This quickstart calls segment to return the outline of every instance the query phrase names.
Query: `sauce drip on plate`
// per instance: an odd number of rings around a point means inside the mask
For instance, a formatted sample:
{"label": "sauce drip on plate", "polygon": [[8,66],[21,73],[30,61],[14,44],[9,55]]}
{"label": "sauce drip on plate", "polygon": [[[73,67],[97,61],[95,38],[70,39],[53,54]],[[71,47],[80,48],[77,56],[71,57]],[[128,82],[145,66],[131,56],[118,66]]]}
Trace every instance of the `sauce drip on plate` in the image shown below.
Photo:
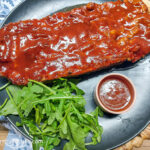
{"label": "sauce drip on plate", "polygon": [[102,103],[106,108],[114,111],[118,111],[122,109],[126,109],[125,108],[129,103],[131,99],[131,94],[127,84],[122,81],[123,80],[112,78],[108,78],[110,79],[107,79],[103,81],[99,90],[99,95]]}

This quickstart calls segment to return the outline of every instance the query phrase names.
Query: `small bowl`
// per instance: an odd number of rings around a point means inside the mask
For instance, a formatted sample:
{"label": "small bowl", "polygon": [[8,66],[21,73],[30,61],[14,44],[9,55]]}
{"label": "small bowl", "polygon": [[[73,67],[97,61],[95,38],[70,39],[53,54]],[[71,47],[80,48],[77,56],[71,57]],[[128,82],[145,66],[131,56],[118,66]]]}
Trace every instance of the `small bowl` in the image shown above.
{"label": "small bowl", "polygon": [[[102,78],[98,83],[94,92],[94,99],[97,105],[100,106],[103,111],[113,114],[121,114],[126,112],[129,111],[135,102],[136,93],[135,88],[133,84],[130,79],[125,76],[121,74],[116,73],[112,73],[112,74],[107,75]],[[127,87],[129,91],[130,95],[130,100],[126,106],[123,107],[125,108],[121,108],[117,110],[110,109],[105,106],[104,105],[100,97],[100,89],[102,85],[102,83],[105,83],[103,82],[107,80],[108,79],[117,79],[124,83]]]}

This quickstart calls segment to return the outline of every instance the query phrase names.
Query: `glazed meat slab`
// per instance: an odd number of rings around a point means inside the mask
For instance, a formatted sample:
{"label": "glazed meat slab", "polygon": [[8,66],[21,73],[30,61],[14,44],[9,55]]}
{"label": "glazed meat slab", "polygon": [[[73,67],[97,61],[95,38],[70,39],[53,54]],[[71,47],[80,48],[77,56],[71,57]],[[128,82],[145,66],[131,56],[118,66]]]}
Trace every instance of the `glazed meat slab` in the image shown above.
{"label": "glazed meat slab", "polygon": [[75,76],[109,67],[127,61],[135,62],[145,56],[150,52],[150,14],[148,11],[147,7],[142,1],[136,0],[126,0],[124,1],[108,2],[101,4],[89,3],[86,5],[79,8],[72,9],[71,11],[57,13],[38,20],[36,19],[17,22],[8,24],[0,30],[0,75],[6,77],[15,84],[24,85],[28,83],[29,79],[40,81],[53,80],[62,77]]}

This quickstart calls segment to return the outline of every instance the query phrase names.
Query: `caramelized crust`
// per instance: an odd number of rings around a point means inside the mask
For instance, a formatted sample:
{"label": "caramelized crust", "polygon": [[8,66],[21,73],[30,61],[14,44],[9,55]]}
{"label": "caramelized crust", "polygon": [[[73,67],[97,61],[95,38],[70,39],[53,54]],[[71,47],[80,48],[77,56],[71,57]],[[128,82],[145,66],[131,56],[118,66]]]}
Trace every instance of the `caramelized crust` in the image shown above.
{"label": "caramelized crust", "polygon": [[39,81],[51,80],[62,77],[74,76],[102,69],[126,61],[136,62],[150,52],[150,15],[146,6],[142,1],[136,0],[124,0],[126,1],[107,2],[102,4],[88,3],[87,5],[80,8],[76,8],[68,12],[57,13],[52,16],[48,16],[42,19],[28,20],[15,23],[10,23],[0,30],[0,72],[1,76],[4,76],[11,80],[14,84],[22,85],[26,84],[30,78]]}

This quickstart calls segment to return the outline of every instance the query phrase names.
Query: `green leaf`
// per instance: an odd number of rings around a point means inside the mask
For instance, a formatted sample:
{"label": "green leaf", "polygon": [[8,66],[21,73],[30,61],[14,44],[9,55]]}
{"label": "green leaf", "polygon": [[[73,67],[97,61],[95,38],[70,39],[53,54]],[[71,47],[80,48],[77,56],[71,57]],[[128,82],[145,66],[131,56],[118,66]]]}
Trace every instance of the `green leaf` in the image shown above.
{"label": "green leaf", "polygon": [[60,140],[57,136],[54,140],[54,144],[53,142],[54,146],[55,146],[59,145],[60,141]]}
{"label": "green leaf", "polygon": [[46,128],[48,124],[48,123],[47,119],[43,124],[42,122],[40,126],[41,130],[42,130]]}
{"label": "green leaf", "polygon": [[98,111],[98,115],[101,117],[103,117],[104,114],[100,107],[97,108],[99,108]]}
{"label": "green leaf", "polygon": [[6,107],[3,107],[0,111],[0,115],[6,116],[9,115],[18,115],[18,113],[16,107],[12,102],[13,101],[8,101],[5,106]]}
{"label": "green leaf", "polygon": [[68,83],[70,84],[72,89],[76,92],[77,95],[81,95],[85,94],[83,90],[79,89],[74,83],[70,82]]}
{"label": "green leaf", "polygon": [[48,119],[48,125],[50,125],[54,122],[55,118],[55,113],[51,113]]}
{"label": "green leaf", "polygon": [[75,145],[73,141],[71,139],[70,141],[66,143],[63,149],[64,150],[75,150]]}
{"label": "green leaf", "polygon": [[[40,146],[44,146],[45,150],[50,150],[54,149],[54,147],[58,145],[62,139],[68,140],[64,147],[64,150],[86,150],[85,145],[89,145],[96,144],[100,142],[103,129],[99,124],[98,120],[98,116],[102,116],[103,113],[98,106],[91,114],[85,114],[85,106],[86,102],[83,96],[84,92],[76,86],[75,82],[70,82],[72,81],[65,79],[61,78],[50,82],[49,87],[43,83],[37,81],[31,80],[30,81],[27,86],[21,86],[11,85],[6,88],[6,90],[10,99],[7,103],[7,100],[0,108],[0,115],[4,115],[13,114],[19,115],[21,119],[21,123],[17,123],[17,125],[27,127],[29,131],[29,134],[33,136],[34,140],[42,140],[42,143],[33,143],[33,149],[38,150]],[[85,144],[85,137],[90,133],[92,133],[91,142]]]}
{"label": "green leaf", "polygon": [[22,99],[21,98],[21,91],[22,93],[21,87],[20,87],[16,85],[11,85],[6,88],[10,91],[10,92],[12,96],[13,98],[14,96],[14,100],[16,104],[19,104],[20,103]]}
{"label": "green leaf", "polygon": [[43,145],[36,136],[35,138],[34,136],[32,144],[33,150],[40,150],[40,147]]}
{"label": "green leaf", "polygon": [[19,127],[23,126],[23,124],[19,122],[16,122],[16,126]]}
{"label": "green leaf", "polygon": [[37,125],[40,125],[41,119],[42,121],[40,109],[38,107],[36,108],[35,106],[35,121]]}
{"label": "green leaf", "polygon": [[61,127],[63,133],[66,134],[67,134],[67,125],[66,120],[64,120]]}
{"label": "green leaf", "polygon": [[49,87],[42,83],[34,80],[29,80],[29,81],[34,83],[48,90],[50,93],[55,94],[57,93]]}
{"label": "green leaf", "polygon": [[[30,87],[31,92],[39,94],[40,92],[40,94],[43,93],[43,87],[42,87],[38,85],[34,84],[34,85]],[[29,83],[30,83],[30,82],[29,81]]]}
{"label": "green leaf", "polygon": [[47,116],[49,116],[51,113],[51,106],[49,101],[46,101],[44,105],[45,105],[45,111]]}
{"label": "green leaf", "polygon": [[[84,114],[83,117],[87,120],[88,124],[86,122],[85,127],[88,127],[91,131],[92,132],[93,132],[92,142],[90,143],[88,143],[94,145],[101,141],[101,137],[103,130],[103,128],[99,125],[97,116],[98,115],[94,116],[88,114]],[[95,114],[97,112],[97,108],[94,112]]]}
{"label": "green leaf", "polygon": [[59,132],[61,138],[64,139],[68,139],[68,141],[70,137],[68,133],[68,128],[66,120],[64,120],[60,127]]}
{"label": "green leaf", "polygon": [[72,105],[72,106],[74,110],[73,114],[74,113],[75,113],[80,121],[83,122],[83,118],[81,113],[80,113],[78,109],[77,110],[73,104]]}
{"label": "green leaf", "polygon": [[85,136],[84,131],[81,127],[81,126],[76,123],[72,121],[70,115],[68,115],[67,118],[68,125],[70,130],[71,135],[70,139],[71,138],[74,143],[76,147],[82,150],[83,150],[87,149],[85,147]]}
{"label": "green leaf", "polygon": [[56,132],[56,130],[51,126],[47,126],[43,131],[43,133],[50,132]]}

